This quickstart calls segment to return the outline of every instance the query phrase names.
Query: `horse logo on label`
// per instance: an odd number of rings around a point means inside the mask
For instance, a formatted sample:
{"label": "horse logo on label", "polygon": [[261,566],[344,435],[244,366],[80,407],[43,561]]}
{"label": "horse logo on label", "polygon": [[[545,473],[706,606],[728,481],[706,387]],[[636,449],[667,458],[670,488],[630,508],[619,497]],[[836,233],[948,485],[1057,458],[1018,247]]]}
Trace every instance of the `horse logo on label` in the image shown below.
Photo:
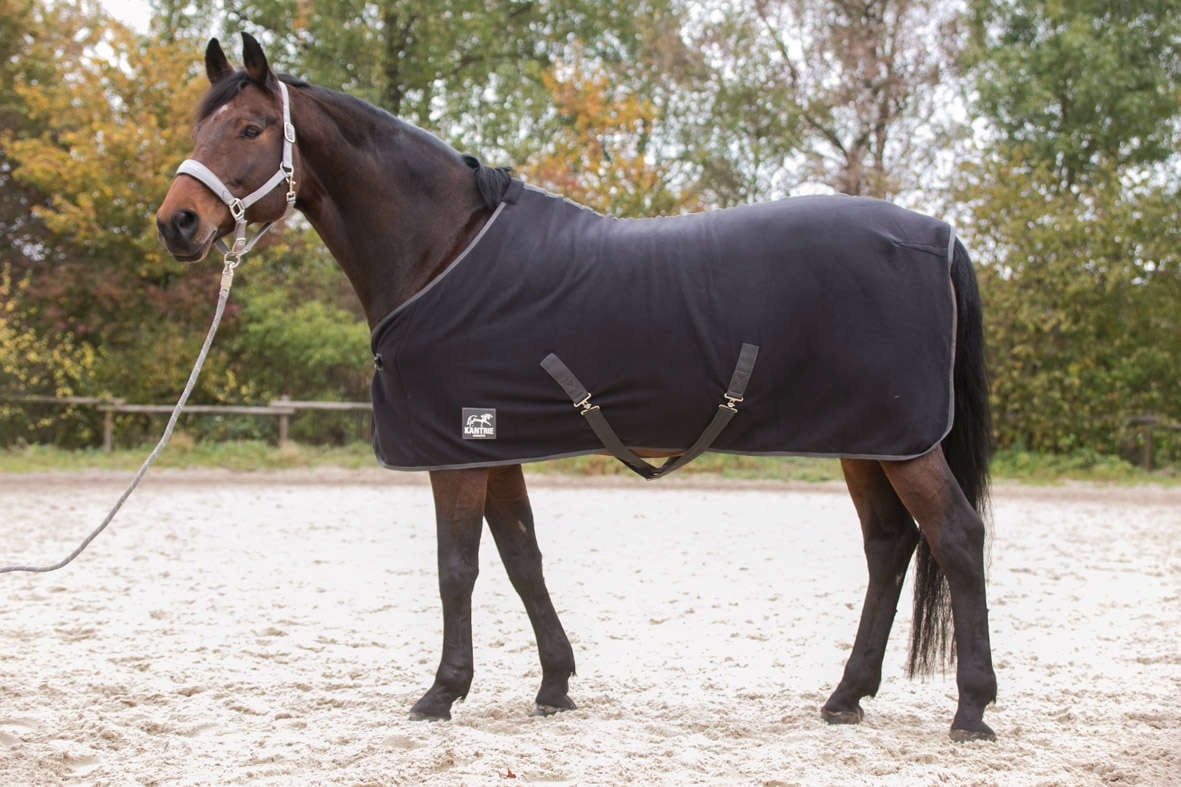
{"label": "horse logo on label", "polygon": [[464,407],[462,411],[462,439],[496,439],[496,409],[480,408],[472,408]]}

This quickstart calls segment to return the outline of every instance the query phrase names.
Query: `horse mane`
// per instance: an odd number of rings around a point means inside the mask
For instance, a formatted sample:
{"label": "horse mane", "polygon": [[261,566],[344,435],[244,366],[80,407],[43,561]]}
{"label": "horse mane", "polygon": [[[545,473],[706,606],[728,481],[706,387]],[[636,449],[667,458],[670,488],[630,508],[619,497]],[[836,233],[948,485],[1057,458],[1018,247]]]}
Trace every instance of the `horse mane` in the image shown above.
{"label": "horse mane", "polygon": [[[462,160],[472,171],[478,193],[484,205],[493,210],[502,200],[512,181],[512,169],[508,167],[488,167],[472,155],[463,155]],[[211,85],[197,109],[197,123],[213,114],[217,109],[231,101],[251,80],[246,71],[241,69]],[[348,94],[325,91],[335,96],[343,98],[360,107],[392,120],[398,119],[383,110]],[[284,74],[278,76],[282,81],[294,87],[305,88],[315,88],[311,83]]]}
{"label": "horse mane", "polygon": [[469,155],[463,155],[463,161],[472,169],[478,193],[487,208],[494,209],[502,200],[511,183],[513,170],[509,167],[488,167],[482,164],[476,157]]}

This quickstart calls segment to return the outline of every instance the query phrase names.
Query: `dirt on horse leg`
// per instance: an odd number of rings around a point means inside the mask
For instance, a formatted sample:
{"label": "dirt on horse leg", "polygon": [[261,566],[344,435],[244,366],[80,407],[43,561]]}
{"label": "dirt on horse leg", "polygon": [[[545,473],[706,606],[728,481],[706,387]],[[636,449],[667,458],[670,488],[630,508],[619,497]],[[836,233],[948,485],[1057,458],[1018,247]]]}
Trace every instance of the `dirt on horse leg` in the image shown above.
{"label": "dirt on horse leg", "polygon": [[438,574],[444,621],[442,655],[434,683],[411,710],[411,719],[450,719],[453,701],[467,697],[474,673],[471,610],[471,598],[478,571],[478,557],[488,476],[488,470],[466,470],[432,471],[430,475],[435,504],[437,525]]}
{"label": "dirt on horse leg", "polygon": [[900,498],[913,515],[934,556],[947,578],[950,592],[956,644],[958,705],[950,733],[953,740],[995,740],[995,734],[982,718],[984,710],[996,698],[996,679],[991,657],[983,557],[985,526],[978,512],[969,504],[946,462],[939,446],[924,456],[904,462],[884,462],[883,469]]}
{"label": "dirt on horse leg", "polygon": [[861,460],[841,460],[847,485],[860,520],[869,575],[869,580],[855,641],[840,683],[820,712],[827,722],[844,724],[859,723],[864,716],[859,700],[866,696],[875,696],[880,684],[884,652],[894,619],[906,570],[919,537],[914,521],[899,499],[877,462]]}
{"label": "dirt on horse leg", "polygon": [[546,715],[577,707],[568,695],[568,679],[575,671],[573,651],[555,610],[545,583],[542,568],[542,556],[537,543],[532,512],[520,465],[493,469],[489,479],[485,515],[510,581],[523,602],[535,633],[543,675],[541,686],[536,698],[535,714]]}

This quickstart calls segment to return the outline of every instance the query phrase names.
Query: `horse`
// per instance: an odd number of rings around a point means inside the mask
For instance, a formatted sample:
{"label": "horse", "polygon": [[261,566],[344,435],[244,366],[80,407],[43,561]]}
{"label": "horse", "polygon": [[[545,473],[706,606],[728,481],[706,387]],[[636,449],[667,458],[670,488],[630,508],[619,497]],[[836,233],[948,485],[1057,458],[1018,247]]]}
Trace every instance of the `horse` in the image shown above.
{"label": "horse", "polygon": [[[506,168],[483,167],[430,134],[356,98],[273,72],[259,42],[243,33],[243,67],[233,67],[216,39],[210,40],[203,59],[210,86],[197,108],[192,157],[175,177],[156,214],[158,237],[178,262],[200,261],[220,239],[242,233],[243,224],[273,222],[293,207],[305,216],[347,276],[375,333],[410,303],[428,309],[415,326],[462,319],[429,310],[430,297],[497,220],[515,181]],[[915,455],[841,454],[841,467],[861,528],[869,578],[855,641],[839,682],[819,713],[830,724],[857,724],[864,718],[860,700],[879,690],[884,652],[911,557],[915,561],[914,612],[907,670],[912,678],[955,662],[958,701],[949,734],[956,741],[996,739],[982,715],[997,695],[989,635],[984,565],[990,427],[980,299],[968,254],[951,233],[944,287],[951,293],[948,385],[952,406],[940,405],[951,424]],[[535,632],[542,676],[533,711],[543,716],[577,707],[569,695],[569,678],[575,674],[574,653],[545,584],[532,511],[520,460],[492,458],[465,464],[427,463],[436,514],[438,577],[443,619],[442,655],[432,684],[411,709],[412,719],[450,720],[453,703],[467,696],[473,680],[472,599],[481,534],[485,520]],[[698,244],[680,234],[700,225],[698,220],[638,219],[615,225],[625,237],[639,236],[647,246]],[[612,432],[618,445],[606,447],[628,461],[665,455],[674,463],[691,451],[684,443],[645,453],[646,439]],[[571,417],[586,434],[599,435],[590,418],[605,414],[587,395]],[[493,410],[464,410],[464,420],[484,439],[493,431]],[[571,221],[609,221],[575,205],[551,223],[559,235]],[[766,232],[774,232],[786,207],[734,214],[742,222],[758,216]],[[586,392],[561,360],[551,374],[574,398]],[[741,263],[742,247],[722,235],[720,256]],[[793,322],[791,312],[760,318],[769,333]],[[729,390],[720,410],[735,409],[744,397]],[[770,378],[762,397],[775,401],[778,380]],[[375,419],[379,400],[393,389],[375,384]],[[470,439],[462,447],[493,445],[496,440]],[[837,324],[857,322],[853,313],[838,313]],[[480,293],[493,298],[499,287],[485,282]],[[446,356],[423,368],[441,373]],[[862,274],[874,277],[875,252]],[[860,388],[875,389],[881,381],[861,380]],[[238,240],[229,259],[248,245]],[[899,365],[901,358],[883,358],[878,362]],[[823,306],[840,311],[842,300]],[[386,356],[386,367],[403,362]]]}

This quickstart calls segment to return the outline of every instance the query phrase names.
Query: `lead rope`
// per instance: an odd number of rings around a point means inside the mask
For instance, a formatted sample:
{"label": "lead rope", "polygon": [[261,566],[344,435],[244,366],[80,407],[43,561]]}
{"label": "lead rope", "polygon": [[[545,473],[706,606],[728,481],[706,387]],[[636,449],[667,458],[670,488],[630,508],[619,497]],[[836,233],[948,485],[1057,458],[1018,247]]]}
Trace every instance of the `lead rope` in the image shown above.
{"label": "lead rope", "polygon": [[38,573],[47,573],[63,568],[80,555],[99,534],[105,530],[145,475],[148,469],[168,443],[175,426],[194,387],[220,324],[231,289],[234,271],[240,262],[240,255],[226,254],[219,296],[211,324],[188,380],[170,417],[161,438],[103,521],[64,559],[52,565],[40,566],[12,566],[0,567],[0,574],[17,572]]}

